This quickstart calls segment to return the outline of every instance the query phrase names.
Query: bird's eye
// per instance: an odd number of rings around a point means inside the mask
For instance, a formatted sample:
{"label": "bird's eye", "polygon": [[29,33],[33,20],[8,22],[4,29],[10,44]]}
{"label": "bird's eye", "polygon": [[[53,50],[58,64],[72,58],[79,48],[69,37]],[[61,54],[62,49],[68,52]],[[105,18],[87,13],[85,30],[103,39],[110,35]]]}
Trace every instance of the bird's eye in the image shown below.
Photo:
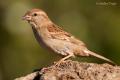
{"label": "bird's eye", "polygon": [[33,16],[37,16],[37,13],[34,13]]}

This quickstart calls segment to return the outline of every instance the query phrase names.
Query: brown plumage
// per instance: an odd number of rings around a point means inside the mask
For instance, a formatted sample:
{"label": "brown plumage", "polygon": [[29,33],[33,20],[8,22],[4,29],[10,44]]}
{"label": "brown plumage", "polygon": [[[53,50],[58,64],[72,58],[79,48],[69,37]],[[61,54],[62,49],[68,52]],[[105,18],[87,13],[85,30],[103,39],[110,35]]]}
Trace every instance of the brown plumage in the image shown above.
{"label": "brown plumage", "polygon": [[24,15],[23,19],[28,21],[28,23],[30,23],[32,27],[33,31],[38,42],[44,46],[48,47],[53,51],[56,53],[66,56],[60,60],[57,64],[60,63],[66,59],[70,58],[68,57],[77,56],[94,56],[98,58],[102,59],[111,63],[113,63],[112,61],[91,51],[87,49],[87,48],[83,42],[79,40],[69,33],[65,31],[60,27],[56,25],[52,22],[44,11],[39,9],[33,9],[29,11]]}

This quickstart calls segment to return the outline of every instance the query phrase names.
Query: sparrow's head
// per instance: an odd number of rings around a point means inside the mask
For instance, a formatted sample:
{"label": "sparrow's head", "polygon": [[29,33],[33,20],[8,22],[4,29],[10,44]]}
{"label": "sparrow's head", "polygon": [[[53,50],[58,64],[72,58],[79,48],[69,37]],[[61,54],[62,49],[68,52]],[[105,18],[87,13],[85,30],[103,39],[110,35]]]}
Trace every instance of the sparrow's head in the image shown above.
{"label": "sparrow's head", "polygon": [[32,24],[39,23],[40,24],[44,22],[49,20],[48,16],[47,15],[43,10],[39,9],[32,9],[32,10],[25,12],[27,13],[23,16],[23,20],[25,20]]}

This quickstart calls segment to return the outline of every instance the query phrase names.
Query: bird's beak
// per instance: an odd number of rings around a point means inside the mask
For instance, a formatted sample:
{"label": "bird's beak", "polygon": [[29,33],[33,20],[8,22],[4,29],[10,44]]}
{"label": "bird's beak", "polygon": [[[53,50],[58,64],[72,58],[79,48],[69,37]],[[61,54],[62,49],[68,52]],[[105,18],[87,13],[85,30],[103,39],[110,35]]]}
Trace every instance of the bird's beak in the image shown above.
{"label": "bird's beak", "polygon": [[22,17],[22,20],[30,21],[31,20],[31,16],[26,15]]}

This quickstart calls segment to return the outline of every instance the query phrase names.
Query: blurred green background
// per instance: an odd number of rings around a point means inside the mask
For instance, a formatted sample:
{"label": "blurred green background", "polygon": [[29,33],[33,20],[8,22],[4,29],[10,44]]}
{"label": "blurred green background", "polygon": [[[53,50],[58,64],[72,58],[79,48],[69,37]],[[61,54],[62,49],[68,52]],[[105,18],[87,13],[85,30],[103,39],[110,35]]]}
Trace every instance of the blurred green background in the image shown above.
{"label": "blurred green background", "polygon": [[[13,80],[14,78],[22,76],[32,72],[34,69],[38,69],[44,67],[42,66],[47,66],[60,59],[61,58],[57,55],[47,51],[47,50],[42,48],[37,42],[34,37],[32,30],[28,23],[22,20],[21,18],[26,12],[26,11],[30,10],[34,8],[40,8],[47,12],[52,21],[59,25],[59,26],[63,26],[64,29],[74,35],[78,38],[85,42],[88,48],[93,51],[98,53],[112,60],[118,64],[119,66],[120,62],[120,4],[119,6],[120,0],[1,0],[0,3],[0,55],[0,80]],[[83,59],[80,57],[76,58],[80,61],[101,62],[101,60],[100,59],[92,58],[88,59],[88,56]]]}

